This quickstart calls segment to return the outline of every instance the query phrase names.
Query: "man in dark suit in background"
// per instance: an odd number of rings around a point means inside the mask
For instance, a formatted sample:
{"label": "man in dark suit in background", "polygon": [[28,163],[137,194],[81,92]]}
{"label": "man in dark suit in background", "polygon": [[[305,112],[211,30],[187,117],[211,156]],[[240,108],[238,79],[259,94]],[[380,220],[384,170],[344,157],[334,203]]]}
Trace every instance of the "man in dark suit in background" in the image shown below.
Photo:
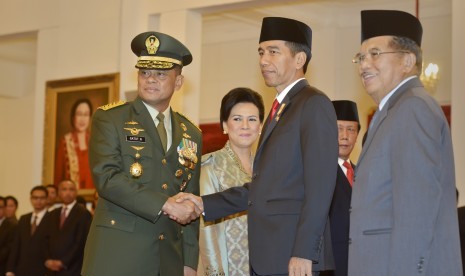
{"label": "man in dark suit in background", "polygon": [[15,223],[5,217],[5,211],[6,201],[4,197],[0,196],[0,275],[5,275],[8,257],[12,248],[13,236],[15,229]]}
{"label": "man in dark suit in background", "polygon": [[48,221],[47,248],[47,258],[45,265],[48,269],[47,275],[74,276],[79,276],[81,271],[83,259],[84,249],[86,239],[92,218],[90,212],[84,207],[76,202],[77,194],[77,188],[75,183],[71,180],[64,180],[58,184],[58,195],[61,199],[63,204],[61,208],[56,209],[50,212],[50,216]]}
{"label": "man in dark suit in background", "polygon": [[33,208],[33,212],[21,216],[15,232],[13,246],[8,260],[7,271],[6,275],[24,276],[39,275],[45,275],[46,269],[44,264],[45,258],[46,226],[49,214],[46,208],[48,192],[44,186],[34,186],[30,193],[30,200]]}
{"label": "man in dark suit in background", "polygon": [[205,221],[213,220],[237,212],[248,210],[248,222],[251,275],[311,275],[328,268],[325,258],[326,247],[330,250],[331,246],[323,237],[336,180],[338,151],[336,115],[331,102],[325,94],[310,86],[305,78],[306,69],[311,57],[311,43],[312,33],[310,27],[303,23],[292,19],[273,17],[268,17],[263,19],[258,52],[260,59],[259,63],[266,85],[276,89],[277,96],[271,112],[264,125],[253,165],[252,181],[244,186],[235,187],[219,193],[204,196],[200,198],[185,194],[180,196],[179,200],[189,199],[195,201],[202,207],[202,199],[205,212]]}
{"label": "man in dark suit in background", "polygon": [[336,185],[330,209],[330,218],[331,240],[335,265],[335,270],[322,272],[320,276],[347,276],[348,260],[348,252],[350,217],[349,209],[351,200],[352,186],[354,179],[354,174],[355,166],[349,158],[351,153],[354,148],[360,129],[359,117],[356,103],[347,100],[332,101],[337,117],[339,149],[339,153]]}

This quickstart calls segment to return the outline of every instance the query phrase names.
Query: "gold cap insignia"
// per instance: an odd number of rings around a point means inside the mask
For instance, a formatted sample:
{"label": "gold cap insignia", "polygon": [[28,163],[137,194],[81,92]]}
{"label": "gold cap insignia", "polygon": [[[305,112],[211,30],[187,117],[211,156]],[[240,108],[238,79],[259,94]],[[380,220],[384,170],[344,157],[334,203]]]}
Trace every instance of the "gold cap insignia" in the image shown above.
{"label": "gold cap insignia", "polygon": [[146,39],[145,43],[148,54],[152,54],[151,55],[155,54],[158,50],[160,43],[158,39],[155,35],[151,35]]}

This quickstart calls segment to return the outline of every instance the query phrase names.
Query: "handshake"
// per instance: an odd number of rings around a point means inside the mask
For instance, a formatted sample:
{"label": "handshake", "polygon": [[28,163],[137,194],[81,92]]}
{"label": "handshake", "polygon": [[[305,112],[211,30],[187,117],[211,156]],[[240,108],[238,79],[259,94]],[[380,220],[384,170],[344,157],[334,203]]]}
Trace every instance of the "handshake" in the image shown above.
{"label": "handshake", "polygon": [[172,219],[181,224],[185,225],[198,218],[202,213],[204,211],[202,198],[193,194],[180,192],[176,195],[169,198],[162,207],[162,211]]}

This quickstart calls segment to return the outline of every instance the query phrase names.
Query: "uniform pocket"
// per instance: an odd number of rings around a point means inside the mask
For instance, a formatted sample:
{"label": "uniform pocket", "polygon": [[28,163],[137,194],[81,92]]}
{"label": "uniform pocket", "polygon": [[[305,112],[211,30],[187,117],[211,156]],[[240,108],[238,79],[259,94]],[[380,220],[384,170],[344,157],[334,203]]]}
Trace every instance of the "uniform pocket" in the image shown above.
{"label": "uniform pocket", "polygon": [[106,211],[100,211],[94,219],[96,219],[96,225],[103,227],[111,228],[127,232],[133,232],[135,227],[135,220],[136,220],[134,216],[105,210]]}

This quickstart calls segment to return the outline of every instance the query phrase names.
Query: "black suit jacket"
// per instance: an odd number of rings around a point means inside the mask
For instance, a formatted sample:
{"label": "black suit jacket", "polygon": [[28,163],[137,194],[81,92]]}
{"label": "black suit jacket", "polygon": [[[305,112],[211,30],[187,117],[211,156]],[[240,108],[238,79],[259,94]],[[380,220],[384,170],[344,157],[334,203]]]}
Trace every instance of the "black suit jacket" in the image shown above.
{"label": "black suit jacket", "polygon": [[7,264],[8,257],[12,248],[12,246],[14,234],[16,224],[12,221],[6,218],[5,218],[3,222],[0,226],[0,275],[5,275]]}
{"label": "black suit jacket", "polygon": [[250,263],[254,271],[260,275],[287,274],[290,257],[300,257],[314,261],[313,270],[322,270],[326,269],[324,250],[325,245],[323,237],[336,178],[338,151],[338,134],[335,112],[331,102],[323,93],[308,85],[307,80],[301,80],[295,84],[283,100],[274,118],[266,121],[254,161],[252,181],[243,187],[235,187],[220,193],[203,196],[206,220],[213,220],[232,213],[248,209],[248,226]]}
{"label": "black suit jacket", "polygon": [[46,259],[61,260],[65,267],[66,268],[58,272],[49,271],[47,275],[74,276],[79,276],[81,271],[83,261],[84,247],[92,218],[90,212],[84,207],[77,203],[76,203],[70,211],[61,229],[60,228],[60,218],[62,207],[61,207],[50,212],[50,217],[48,221],[48,224]]}
{"label": "black suit jacket", "polygon": [[45,264],[45,252],[46,230],[46,226],[49,215],[50,214],[46,213],[37,227],[34,234],[31,237],[31,221],[32,213],[28,213],[20,217],[14,236],[13,246],[10,255],[8,259],[7,270],[15,273],[15,276],[45,275],[46,271]]}
{"label": "black suit jacket", "polygon": [[[346,176],[340,166],[338,166],[336,184],[330,210],[330,220],[331,238],[335,267],[334,271],[322,273],[321,276],[331,275],[338,276],[348,276],[348,252],[349,240],[350,218],[350,214],[349,212],[351,200],[352,188]],[[355,166],[353,163],[352,166],[355,171]]]}

